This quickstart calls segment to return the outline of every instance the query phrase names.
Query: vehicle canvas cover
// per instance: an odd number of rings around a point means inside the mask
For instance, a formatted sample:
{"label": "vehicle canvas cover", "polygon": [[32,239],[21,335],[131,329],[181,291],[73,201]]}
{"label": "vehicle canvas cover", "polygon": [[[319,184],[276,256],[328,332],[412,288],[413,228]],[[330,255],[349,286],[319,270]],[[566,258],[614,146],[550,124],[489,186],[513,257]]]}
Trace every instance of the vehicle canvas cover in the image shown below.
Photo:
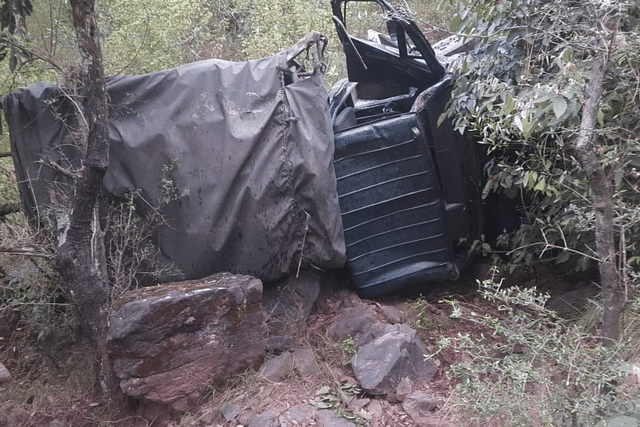
{"label": "vehicle canvas cover", "polygon": [[[110,159],[103,185],[105,195],[122,200],[129,194],[135,194],[136,208],[142,216],[159,207],[164,221],[157,230],[155,240],[163,256],[181,269],[186,278],[198,278],[221,271],[252,275],[264,281],[273,281],[308,265],[323,268],[339,268],[345,263],[345,247],[332,161],[334,148],[324,80],[320,72],[301,80],[287,66],[287,54],[281,53],[272,57],[240,63],[220,60],[206,60],[151,74],[113,78],[108,82]],[[63,170],[78,168],[81,158],[72,141],[69,123],[76,120],[74,110],[59,88],[51,84],[40,83],[5,96],[3,105],[11,135],[12,148],[23,206],[32,217],[40,215],[55,202],[54,182],[70,182]],[[166,205],[161,202],[172,191],[174,198]]]}

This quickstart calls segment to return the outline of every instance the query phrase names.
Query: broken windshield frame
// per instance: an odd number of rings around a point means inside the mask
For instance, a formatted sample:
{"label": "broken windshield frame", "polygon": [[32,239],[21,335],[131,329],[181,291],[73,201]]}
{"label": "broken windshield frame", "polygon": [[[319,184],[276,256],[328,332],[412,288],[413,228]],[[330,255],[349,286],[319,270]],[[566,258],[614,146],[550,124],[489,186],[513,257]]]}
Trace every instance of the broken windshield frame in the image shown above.
{"label": "broken windshield frame", "polygon": [[[359,82],[375,82],[391,80],[403,83],[418,88],[426,88],[438,82],[445,74],[444,67],[439,62],[433,49],[415,23],[404,13],[396,9],[384,0],[331,0],[334,23],[343,47],[347,61],[347,67],[350,81]],[[389,34],[382,34],[376,31],[370,31],[368,39],[352,35],[353,34],[346,21],[349,3],[368,3],[380,6],[383,12],[381,16],[386,22],[386,29]]]}

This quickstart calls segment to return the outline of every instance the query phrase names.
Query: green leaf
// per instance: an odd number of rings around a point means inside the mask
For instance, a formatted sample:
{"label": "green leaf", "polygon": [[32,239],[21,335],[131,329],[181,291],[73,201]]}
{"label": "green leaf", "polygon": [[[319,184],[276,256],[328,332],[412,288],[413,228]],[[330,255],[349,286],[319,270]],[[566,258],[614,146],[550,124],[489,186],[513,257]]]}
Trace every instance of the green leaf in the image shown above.
{"label": "green leaf", "polygon": [[457,32],[458,29],[462,21],[462,19],[460,15],[455,15],[450,24],[450,28],[452,32]]}
{"label": "green leaf", "polygon": [[322,402],[316,402],[316,404],[315,404],[318,409],[329,409],[333,408],[334,405],[331,403],[329,403],[321,401]]}
{"label": "green leaf", "polygon": [[536,171],[529,171],[528,174],[528,178],[527,185],[529,188],[533,188],[538,180],[538,175]]}
{"label": "green leaf", "polygon": [[570,257],[570,255],[569,251],[566,251],[566,250],[562,252],[556,257],[556,264],[559,264],[568,261]]}
{"label": "green leaf", "polygon": [[546,188],[546,181],[544,177],[542,177],[538,182],[534,188],[534,191],[544,191]]}
{"label": "green leaf", "polygon": [[598,124],[602,127],[604,127],[604,114],[601,108],[599,108],[597,112],[597,118]]}
{"label": "green leaf", "polygon": [[567,109],[567,104],[565,99],[560,97],[556,97],[553,101],[553,107],[556,118],[560,119],[563,116]]}
{"label": "green leaf", "polygon": [[331,392],[331,388],[328,386],[322,386],[316,393],[316,395],[328,394]]}

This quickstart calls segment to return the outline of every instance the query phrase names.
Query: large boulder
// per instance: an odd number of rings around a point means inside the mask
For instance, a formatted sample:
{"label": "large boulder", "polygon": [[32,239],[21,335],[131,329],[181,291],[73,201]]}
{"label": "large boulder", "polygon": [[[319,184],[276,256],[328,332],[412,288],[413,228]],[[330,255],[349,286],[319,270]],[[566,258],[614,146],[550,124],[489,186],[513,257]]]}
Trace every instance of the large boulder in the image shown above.
{"label": "large boulder", "polygon": [[202,394],[215,381],[260,365],[264,358],[264,341],[261,327],[263,322],[261,281],[250,276],[220,273],[198,280],[178,282],[140,289],[127,293],[115,303],[110,319],[107,349],[116,376],[124,394],[141,401],[153,403],[180,413],[193,409]]}

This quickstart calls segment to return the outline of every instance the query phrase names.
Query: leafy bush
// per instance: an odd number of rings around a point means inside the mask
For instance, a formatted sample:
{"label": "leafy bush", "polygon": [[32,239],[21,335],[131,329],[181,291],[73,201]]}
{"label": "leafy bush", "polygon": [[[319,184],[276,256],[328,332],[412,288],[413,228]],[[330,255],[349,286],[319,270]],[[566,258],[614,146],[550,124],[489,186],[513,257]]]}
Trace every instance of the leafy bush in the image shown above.
{"label": "leafy bush", "polygon": [[[530,263],[538,257],[549,257],[560,263],[573,259],[583,269],[596,257],[593,191],[585,170],[578,163],[571,148],[579,132],[587,86],[593,70],[594,52],[608,51],[609,63],[604,90],[597,114],[596,139],[598,160],[606,172],[615,200],[615,230],[619,245],[618,268],[628,274],[640,267],[640,247],[637,242],[640,231],[640,191],[637,182],[640,165],[638,82],[640,65],[640,38],[637,31],[638,9],[634,2],[623,0],[607,2],[550,2],[542,0],[470,0],[459,3],[458,15],[452,22],[452,29],[470,37],[478,37],[484,44],[482,50],[461,60],[454,69],[455,87],[449,113],[459,130],[474,133],[486,144],[495,159],[487,165],[488,179],[484,194],[503,193],[521,207],[525,225],[518,232],[501,240],[502,250],[513,250],[511,260],[519,264]],[[604,46],[597,44],[606,39],[608,44]]]}
{"label": "leafy bush", "polygon": [[493,422],[499,425],[536,426],[592,426],[604,415],[620,389],[619,385],[625,376],[623,360],[620,355],[623,346],[605,347],[599,343],[599,337],[585,331],[576,324],[572,324],[559,318],[544,306],[549,295],[542,295],[533,288],[526,289],[517,287],[506,288],[492,280],[480,282],[480,290],[483,297],[496,305],[500,315],[496,316],[473,312],[465,319],[486,327],[490,334],[478,337],[464,335],[439,340],[441,346],[451,346],[466,356],[466,361],[452,366],[450,374],[459,379],[461,384],[455,389],[454,416],[468,417],[479,426]]}

